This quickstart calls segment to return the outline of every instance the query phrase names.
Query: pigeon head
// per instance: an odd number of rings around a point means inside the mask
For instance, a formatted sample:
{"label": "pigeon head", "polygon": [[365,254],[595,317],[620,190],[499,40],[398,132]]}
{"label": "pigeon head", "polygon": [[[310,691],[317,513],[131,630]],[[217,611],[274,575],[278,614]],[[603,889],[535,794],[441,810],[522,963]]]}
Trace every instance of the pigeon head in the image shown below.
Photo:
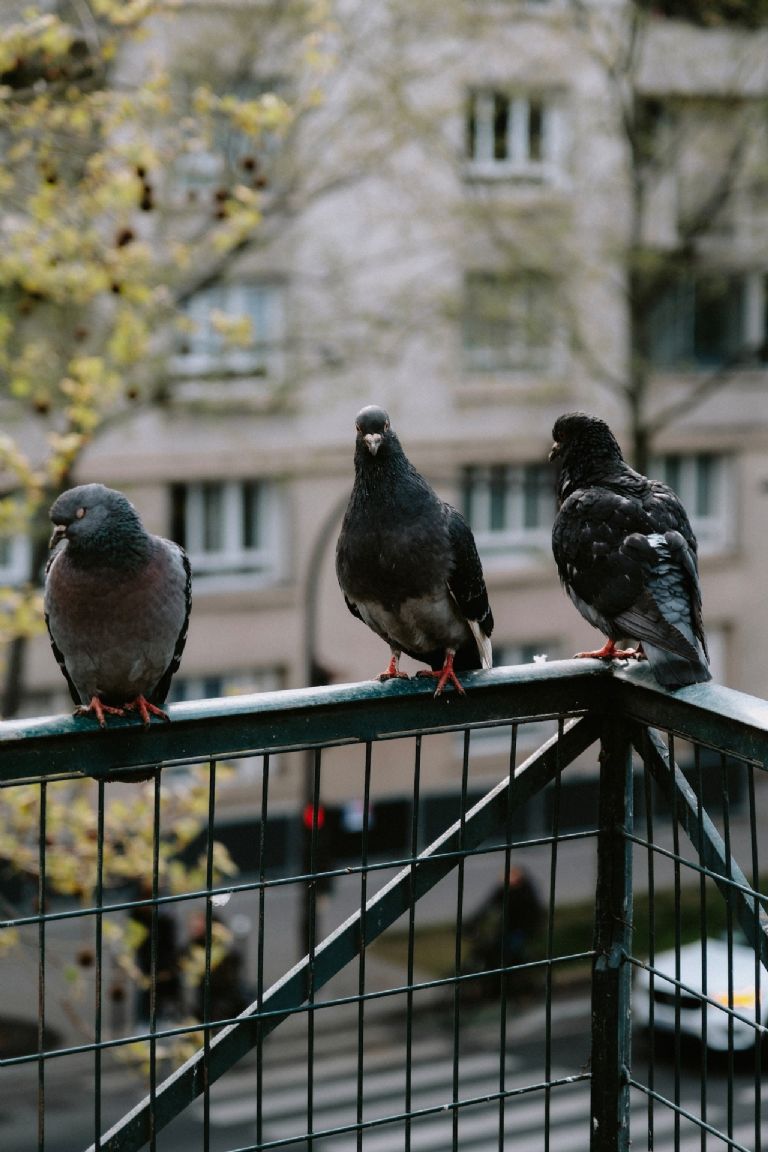
{"label": "pigeon head", "polygon": [[374,458],[381,449],[396,441],[396,437],[392,431],[388,414],[384,409],[374,405],[370,405],[362,409],[356,417],[356,440],[358,447],[363,446]]}
{"label": "pigeon head", "polygon": [[120,550],[130,554],[146,550],[147,537],[135,508],[121,492],[94,483],[78,486],[66,491],[59,496],[50,509],[50,519],[55,527],[49,544],[53,548],[63,540],[67,541],[71,556],[89,556],[102,558]]}
{"label": "pigeon head", "polygon": [[554,442],[549,455],[549,460],[557,464],[559,471],[558,487],[561,497],[576,488],[613,472],[624,465],[620,446],[607,424],[601,418],[581,412],[563,414],[555,422],[552,433]]}

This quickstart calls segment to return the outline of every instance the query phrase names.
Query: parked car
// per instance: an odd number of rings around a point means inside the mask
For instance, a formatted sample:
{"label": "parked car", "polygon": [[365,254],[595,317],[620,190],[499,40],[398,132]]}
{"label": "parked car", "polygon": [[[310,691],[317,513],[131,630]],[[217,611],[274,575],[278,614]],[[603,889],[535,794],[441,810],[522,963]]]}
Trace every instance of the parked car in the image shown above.
{"label": "parked car", "polygon": [[[700,940],[681,947],[678,978],[675,949],[658,953],[654,958],[653,995],[653,1030],[672,1034],[678,1027],[681,1034],[703,1040],[706,1021],[706,1046],[713,1051],[726,1051],[731,1044],[736,1052],[754,1047],[757,1032],[756,1021],[764,1026],[768,1025],[768,974],[760,969],[759,989],[756,985],[755,952],[744,938],[734,936],[730,949],[726,939],[707,938],[705,950]],[[651,973],[645,969],[636,969],[632,1001],[634,1028],[648,1030],[651,1026]],[[729,1001],[729,964],[732,968],[732,1000]],[[706,1002],[704,998],[704,974],[706,970]],[[685,987],[676,988],[676,980]],[[732,1040],[729,1026],[732,1018]],[[735,1014],[730,1016],[729,1005]],[[701,963],[704,955],[706,967]],[[758,1016],[758,990],[760,1007]]]}

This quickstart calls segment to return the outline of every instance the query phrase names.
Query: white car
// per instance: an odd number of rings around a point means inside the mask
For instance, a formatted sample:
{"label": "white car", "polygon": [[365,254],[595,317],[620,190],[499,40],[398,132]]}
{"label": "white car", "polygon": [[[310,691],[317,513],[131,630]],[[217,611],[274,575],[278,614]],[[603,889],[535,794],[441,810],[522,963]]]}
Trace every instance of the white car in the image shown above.
{"label": "white car", "polygon": [[[703,1040],[706,1019],[706,1045],[714,1051],[727,1051],[731,1043],[734,1051],[748,1050],[754,1046],[758,1028],[768,1026],[768,974],[760,968],[759,991],[760,1010],[758,1019],[756,985],[755,954],[750,945],[735,936],[730,951],[727,939],[706,939],[706,1002],[703,990],[702,944],[700,940],[681,947],[678,978],[674,949],[657,954],[654,959],[652,1027],[657,1031],[672,1032],[678,1027],[681,1034]],[[632,1000],[633,1024],[636,1029],[649,1029],[651,1025],[651,973],[645,969],[636,969]],[[732,967],[732,998],[729,1002],[729,960]],[[686,987],[679,989],[679,1014],[676,1008],[678,993],[675,980]],[[733,1020],[731,1041],[729,1018]],[[730,1018],[729,1006],[735,1014]]]}

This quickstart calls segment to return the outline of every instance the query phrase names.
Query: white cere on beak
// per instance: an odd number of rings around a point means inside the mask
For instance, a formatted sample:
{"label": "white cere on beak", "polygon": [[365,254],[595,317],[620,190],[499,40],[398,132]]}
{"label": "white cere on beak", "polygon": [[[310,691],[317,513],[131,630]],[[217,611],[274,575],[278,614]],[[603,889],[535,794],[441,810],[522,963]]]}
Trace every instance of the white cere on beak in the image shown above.
{"label": "white cere on beak", "polygon": [[366,446],[373,456],[376,455],[380,447],[382,440],[381,434],[376,433],[365,434],[364,439]]}

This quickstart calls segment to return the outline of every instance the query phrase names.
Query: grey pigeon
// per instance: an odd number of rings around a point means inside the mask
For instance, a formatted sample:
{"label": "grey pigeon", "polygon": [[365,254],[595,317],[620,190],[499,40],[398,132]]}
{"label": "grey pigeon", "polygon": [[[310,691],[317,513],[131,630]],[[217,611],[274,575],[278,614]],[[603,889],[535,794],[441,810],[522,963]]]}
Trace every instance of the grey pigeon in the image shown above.
{"label": "grey pigeon", "polygon": [[339,583],[350,611],[390,645],[392,660],[380,680],[407,676],[398,669],[402,652],[432,667],[417,674],[437,677],[436,697],[450,681],[462,695],[464,691],[454,672],[492,666],[491,636],[493,624],[482,568],[471,530],[459,512],[441,500],[406,457],[385,410],[368,405],[356,417],[355,480],[337,544],[336,567]]}
{"label": "grey pigeon", "polygon": [[93,483],[72,488],[59,496],[49,512],[55,528],[51,540],[52,553],[46,572],[44,606],[53,650],[77,707],[75,715],[93,713],[103,728],[107,712],[123,716],[126,711],[137,711],[146,727],[152,714],[168,720],[162,708],[173,676],[178,667],[186,639],[191,600],[191,571],[188,557],[177,544],[146,532],[133,505],[118,491]]}
{"label": "grey pigeon", "polygon": [[[618,443],[606,423],[597,417],[578,412],[560,416],[553,428],[554,445],[548,457],[559,465],[557,488],[559,508],[553,527],[553,551],[561,581],[580,613],[609,639],[600,651],[577,653],[585,657],[614,658],[646,655],[658,682],[671,689],[711,679],[702,617],[696,540],[681,502],[670,487],[636,472],[624,462]],[[640,640],[639,649],[620,650],[615,643],[624,636]]]}

